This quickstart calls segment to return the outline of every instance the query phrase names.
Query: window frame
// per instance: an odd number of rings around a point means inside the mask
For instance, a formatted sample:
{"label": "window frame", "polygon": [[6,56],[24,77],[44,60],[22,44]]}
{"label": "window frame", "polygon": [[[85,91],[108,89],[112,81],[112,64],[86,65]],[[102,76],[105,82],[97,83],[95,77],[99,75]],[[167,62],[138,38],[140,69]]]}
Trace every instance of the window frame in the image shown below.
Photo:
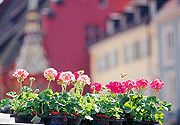
{"label": "window frame", "polygon": [[[164,27],[162,31],[162,48],[163,46],[162,50],[162,54],[163,62],[165,63],[163,63],[165,67],[169,67],[174,65],[175,61],[175,34],[174,27],[171,25],[167,25],[169,26]],[[169,40],[171,39],[173,43],[171,43],[172,45],[171,49],[169,46]],[[171,38],[169,38],[169,36],[171,33]],[[168,58],[168,55],[171,55],[172,57],[169,56]]]}

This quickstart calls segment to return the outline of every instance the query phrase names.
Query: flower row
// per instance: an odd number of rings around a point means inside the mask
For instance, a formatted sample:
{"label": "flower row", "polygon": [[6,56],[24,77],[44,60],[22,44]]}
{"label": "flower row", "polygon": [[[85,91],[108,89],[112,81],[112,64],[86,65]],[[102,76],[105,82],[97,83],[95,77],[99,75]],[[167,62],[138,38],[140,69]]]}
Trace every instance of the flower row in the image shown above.
{"label": "flower row", "polygon": [[[130,80],[125,80],[125,76],[128,74],[121,74],[121,77],[124,78],[124,82],[120,82],[114,81],[109,83],[104,86],[100,83],[95,82],[91,84],[90,79],[87,75],[85,75],[83,70],[73,73],[71,71],[63,72],[57,72],[54,68],[49,68],[44,71],[44,76],[49,82],[46,90],[41,91],[40,93],[38,89],[34,90],[31,89],[33,81],[36,79],[31,76],[30,81],[31,81],[30,86],[22,86],[22,82],[27,78],[29,74],[26,70],[22,69],[17,69],[13,75],[17,78],[17,80],[20,84],[20,94],[16,94],[16,92],[10,92],[6,94],[14,99],[7,98],[1,101],[1,106],[10,105],[11,107],[17,115],[39,115],[43,116],[64,114],[69,115],[76,115],[81,116],[82,119],[87,119],[92,120],[94,116],[99,116],[99,114],[103,114],[107,118],[133,118],[134,121],[147,121],[149,122],[154,121],[158,121],[161,125],[164,119],[163,116],[163,110],[171,111],[172,105],[164,101],[159,100],[156,96],[146,96],[142,95],[142,91],[146,90],[148,85],[150,85],[150,88],[154,89],[156,93],[165,85],[163,81],[159,79],[155,79],[150,83],[145,79],[137,79],[136,81]],[[53,92],[50,88],[50,82],[56,80],[57,80],[57,83],[62,86],[62,92]],[[89,85],[91,86],[90,90],[94,93],[92,94],[88,93],[83,96],[83,90],[85,85]],[[70,84],[75,85],[68,93],[66,90],[66,86]],[[100,94],[102,90],[107,90],[107,94]]]}
{"label": "flower row", "polygon": [[[97,93],[101,92],[101,91],[106,88],[103,88],[101,83],[95,83],[91,84],[90,78],[86,75],[84,75],[84,71],[83,70],[78,72],[72,73],[71,71],[63,72],[59,72],[59,73],[53,68],[49,68],[44,71],[44,76],[48,81],[49,79],[48,90],[51,81],[57,80],[58,84],[63,85],[61,86],[67,87],[65,86],[71,83],[71,84],[75,85],[76,81],[81,87],[84,87],[87,83],[87,85],[91,85],[91,91]],[[155,91],[159,92],[161,88],[165,85],[163,81],[159,79],[155,79],[150,82],[150,83],[145,79],[141,78],[143,79],[138,79],[135,81],[131,80],[127,80],[122,82],[116,82],[118,81],[111,82],[105,86],[113,93],[117,93],[124,94],[128,91],[132,91],[133,88],[137,89],[140,91],[147,89],[146,87],[150,84],[150,88],[154,89]],[[17,69],[13,75],[14,76],[18,78],[16,79],[20,82],[24,81],[24,79],[28,77],[29,73],[26,70],[22,69]],[[125,79],[125,76],[128,74],[122,74],[121,77]]]}

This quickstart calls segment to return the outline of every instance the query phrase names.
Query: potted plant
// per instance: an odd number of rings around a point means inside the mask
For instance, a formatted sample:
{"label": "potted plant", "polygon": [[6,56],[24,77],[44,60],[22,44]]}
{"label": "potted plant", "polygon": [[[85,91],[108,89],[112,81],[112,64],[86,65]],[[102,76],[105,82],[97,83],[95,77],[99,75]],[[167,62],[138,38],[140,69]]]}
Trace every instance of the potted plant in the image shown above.
{"label": "potted plant", "polygon": [[[83,70],[73,73],[70,71],[57,73],[56,69],[50,68],[45,70],[44,76],[49,82],[47,88],[41,92],[37,89],[34,91],[31,89],[33,81],[36,79],[32,77],[30,79],[30,86],[23,86],[22,83],[27,77],[29,74],[26,70],[22,69],[16,70],[13,76],[15,76],[20,85],[20,91],[18,95],[16,92],[10,92],[6,94],[11,98],[2,99],[1,104],[2,107],[6,106],[10,106],[14,111],[15,122],[28,123],[60,124],[99,124],[97,125],[109,124],[113,125],[120,124],[129,124],[131,125],[143,123],[144,124],[154,124],[158,123],[162,124],[164,120],[163,117],[163,111],[165,110],[169,111],[172,109],[172,105],[167,103],[166,101],[162,101],[157,98],[157,94],[164,85],[163,81],[158,79],[154,79],[150,84],[146,79],[137,79],[136,81],[130,80],[125,80],[125,76],[128,74],[120,74],[124,80],[123,82],[114,81],[108,83],[105,88],[101,83],[95,83],[91,84],[91,88],[92,94],[90,92],[83,96],[83,89],[86,84],[90,85],[90,78],[86,75],[85,75]],[[51,81],[54,81],[57,80],[58,84],[62,86],[62,92],[53,92],[50,88]],[[149,85],[155,92],[155,96],[144,96],[141,92],[146,90]],[[66,87],[71,84],[75,86],[67,93]],[[107,90],[107,94],[101,94],[101,92],[106,89]]]}

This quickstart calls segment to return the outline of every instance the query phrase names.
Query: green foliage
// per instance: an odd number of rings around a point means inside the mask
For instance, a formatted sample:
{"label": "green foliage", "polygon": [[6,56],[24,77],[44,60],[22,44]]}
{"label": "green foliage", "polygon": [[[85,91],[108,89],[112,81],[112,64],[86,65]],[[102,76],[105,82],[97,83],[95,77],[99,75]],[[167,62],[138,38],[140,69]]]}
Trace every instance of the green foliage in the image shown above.
{"label": "green foliage", "polygon": [[[155,96],[143,96],[142,94],[138,93],[132,91],[127,94],[104,94],[106,95],[98,94],[90,94],[88,93],[84,96],[78,93],[75,93],[74,90],[69,92],[64,91],[63,93],[56,93],[58,92],[53,93],[52,89],[47,89],[39,93],[39,90],[37,89],[33,92],[31,88],[24,86],[21,91],[19,95],[14,92],[10,92],[6,94],[11,98],[2,99],[1,104],[2,107],[6,106],[10,106],[18,115],[32,115],[32,112],[35,111],[41,116],[45,116],[49,115],[51,111],[56,111],[63,115],[63,111],[69,115],[72,115],[72,113],[81,114],[82,119],[87,119],[92,120],[95,114],[103,114],[110,118],[132,117],[134,121],[146,121],[151,122],[158,121],[161,125],[164,121],[164,111],[170,111],[172,108],[172,104],[169,104],[165,101],[161,101]],[[34,123],[38,123],[40,119],[36,116],[33,120]]]}
{"label": "green foliage", "polygon": [[135,94],[130,94],[128,95],[129,99],[129,101],[128,101],[124,104],[123,109],[126,114],[127,118],[128,116],[132,116],[134,121],[144,121],[153,122],[158,121],[161,125],[164,121],[164,117],[163,119],[164,114],[164,110],[169,111],[172,109],[172,105],[167,103],[166,101],[161,101],[155,96],[143,96],[142,94],[138,93],[133,93]]}

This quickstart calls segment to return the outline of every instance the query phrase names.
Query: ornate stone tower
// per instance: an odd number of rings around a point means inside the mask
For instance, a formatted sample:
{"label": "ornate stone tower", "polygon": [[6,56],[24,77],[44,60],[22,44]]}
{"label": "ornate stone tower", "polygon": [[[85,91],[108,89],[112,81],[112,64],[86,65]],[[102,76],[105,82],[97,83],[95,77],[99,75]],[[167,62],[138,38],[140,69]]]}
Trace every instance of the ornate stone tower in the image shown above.
{"label": "ornate stone tower", "polygon": [[16,65],[15,69],[20,68],[26,69],[30,74],[36,75],[43,72],[48,66],[48,62],[45,56],[45,53],[42,42],[42,37],[41,24],[40,15],[39,15],[37,10],[38,6],[38,0],[29,0],[28,3],[28,11],[26,17],[26,21],[27,21],[24,28],[24,35],[23,44],[19,54],[19,56],[16,60]]}

